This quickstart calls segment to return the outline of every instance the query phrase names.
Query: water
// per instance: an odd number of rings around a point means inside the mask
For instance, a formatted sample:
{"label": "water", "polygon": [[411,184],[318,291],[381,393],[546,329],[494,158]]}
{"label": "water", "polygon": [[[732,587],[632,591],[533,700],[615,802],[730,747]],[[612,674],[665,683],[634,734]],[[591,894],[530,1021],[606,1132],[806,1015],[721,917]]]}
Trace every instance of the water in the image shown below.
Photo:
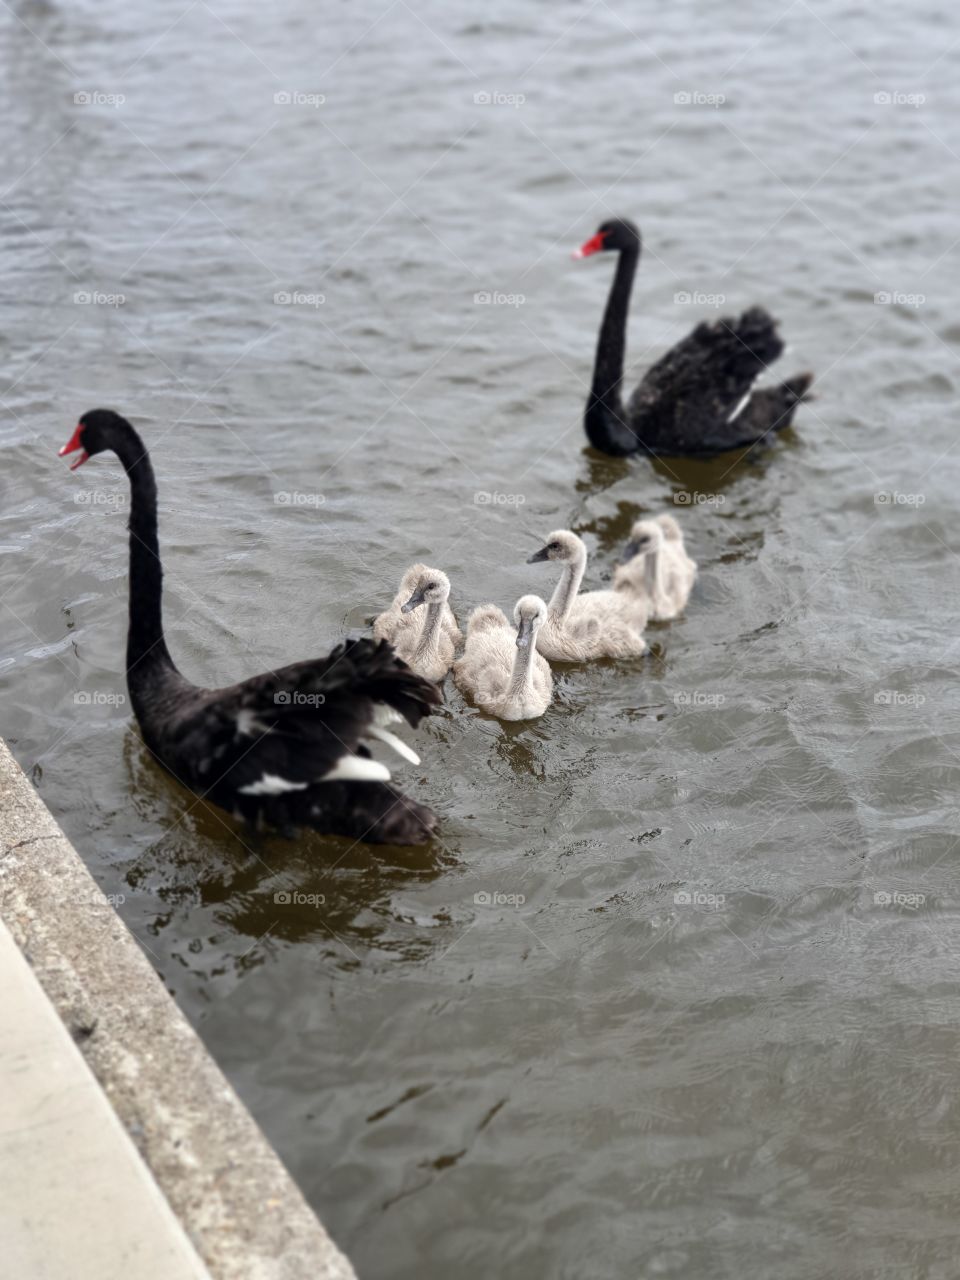
{"label": "water", "polygon": [[[958,59],[952,11],[936,6],[678,4],[655,13],[617,3],[492,3],[475,15],[441,3],[64,5],[23,2],[0,15],[5,186],[0,206],[3,344],[0,726],[183,1008],[364,1278],[778,1277],[954,1275],[957,1239],[950,1173],[960,1138],[957,823],[960,751],[956,516]],[[602,585],[634,517],[676,510],[703,572],[685,618],[656,630],[649,660],[559,670],[556,705],[536,724],[501,727],[449,694],[447,711],[414,738],[424,763],[402,782],[443,814],[442,840],[415,854],[315,839],[253,847],[148,762],[121,703],[127,582],[123,474],[104,457],[72,476],[55,455],[82,411],[104,403],[131,415],[149,441],[159,476],[169,644],[186,674],[212,685],[323,651],[387,602],[405,565],[422,558],[448,570],[457,610],[552,587],[552,570],[523,563],[552,527],[575,526],[591,549],[588,586]],[[816,369],[818,398],[770,453],[703,463],[625,463],[586,455],[579,417],[612,262],[567,256],[609,214],[636,216],[646,237],[628,344],[635,371],[702,317],[763,301],[779,316],[790,345],[782,372]]]}

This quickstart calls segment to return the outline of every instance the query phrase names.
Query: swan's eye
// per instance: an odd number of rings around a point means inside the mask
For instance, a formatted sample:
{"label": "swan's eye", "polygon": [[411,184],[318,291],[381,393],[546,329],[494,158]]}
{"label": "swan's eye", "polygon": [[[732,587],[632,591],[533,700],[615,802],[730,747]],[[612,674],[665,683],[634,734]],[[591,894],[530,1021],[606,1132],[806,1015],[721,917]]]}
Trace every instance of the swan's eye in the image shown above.
{"label": "swan's eye", "polygon": [[556,551],[560,550],[560,544],[557,542],[553,542],[548,545],[548,551]]}
{"label": "swan's eye", "polygon": [[424,590],[428,591],[436,589],[439,584],[432,582],[425,585]]}

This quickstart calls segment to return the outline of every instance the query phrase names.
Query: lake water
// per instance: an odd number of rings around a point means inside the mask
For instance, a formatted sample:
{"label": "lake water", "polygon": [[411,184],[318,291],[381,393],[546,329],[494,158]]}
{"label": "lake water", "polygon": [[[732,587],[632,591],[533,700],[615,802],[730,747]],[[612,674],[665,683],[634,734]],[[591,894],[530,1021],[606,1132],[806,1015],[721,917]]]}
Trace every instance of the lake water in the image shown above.
{"label": "lake water", "polygon": [[[893,1277],[935,1280],[956,1275],[960,963],[957,439],[960,261],[960,32],[950,7],[807,3],[652,7],[612,3],[221,3],[19,3],[0,12],[3,412],[0,421],[0,731],[364,1280]],[[669,510],[681,518],[702,576],[683,619],[654,629],[646,660],[558,670],[556,704],[535,724],[499,725],[449,691],[447,709],[412,738],[424,760],[401,783],[443,815],[440,841],[414,853],[324,839],[256,844],[157,770],[138,742],[124,698],[126,485],[114,460],[100,457],[73,476],[55,455],[82,411],[101,404],[130,415],[149,443],[160,480],[168,642],[186,675],[215,685],[323,651],[379,612],[408,564],[422,558],[450,573],[456,611],[552,588],[553,571],[524,561],[553,527],[575,527],[589,545],[588,586],[604,585],[633,518]],[[816,370],[818,397],[770,451],[704,463],[617,461],[588,454],[579,421],[612,260],[572,263],[568,252],[616,213],[638,219],[646,242],[632,310],[629,379],[698,320],[766,303],[790,344],[781,371]]]}

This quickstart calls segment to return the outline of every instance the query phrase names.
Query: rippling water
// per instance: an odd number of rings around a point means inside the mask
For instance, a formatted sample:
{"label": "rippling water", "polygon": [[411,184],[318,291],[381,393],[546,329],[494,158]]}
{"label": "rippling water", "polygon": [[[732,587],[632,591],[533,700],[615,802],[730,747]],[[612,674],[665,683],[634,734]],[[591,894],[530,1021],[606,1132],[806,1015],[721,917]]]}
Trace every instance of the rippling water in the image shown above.
{"label": "rippling water", "polygon": [[[955,1272],[959,933],[956,444],[960,46],[948,6],[678,4],[665,11],[612,2],[445,6],[440,3],[22,3],[0,13],[5,189],[0,197],[3,345],[0,724],[20,760],[184,1008],[364,1278],[953,1276]],[[407,564],[423,557],[450,572],[457,610],[550,587],[550,570],[523,564],[547,530],[572,524],[590,545],[589,586],[608,581],[614,551],[638,513],[678,509],[703,572],[685,619],[656,629],[649,660],[560,670],[556,705],[536,724],[505,727],[465,707],[457,693],[416,739],[424,763],[403,784],[443,813],[442,841],[413,855],[320,839],[247,848],[220,815],[197,804],[146,759],[121,700],[126,599],[125,486],[118,467],[100,458],[73,477],[54,454],[83,410],[104,403],[129,414],[147,437],[159,472],[169,643],[185,673],[213,685],[321,651],[380,610]],[[623,463],[586,454],[579,418],[611,262],[571,263],[569,250],[617,212],[638,218],[647,243],[629,329],[634,371],[713,309],[768,303],[791,343],[782,370],[816,369],[818,398],[769,453],[704,463]]]}

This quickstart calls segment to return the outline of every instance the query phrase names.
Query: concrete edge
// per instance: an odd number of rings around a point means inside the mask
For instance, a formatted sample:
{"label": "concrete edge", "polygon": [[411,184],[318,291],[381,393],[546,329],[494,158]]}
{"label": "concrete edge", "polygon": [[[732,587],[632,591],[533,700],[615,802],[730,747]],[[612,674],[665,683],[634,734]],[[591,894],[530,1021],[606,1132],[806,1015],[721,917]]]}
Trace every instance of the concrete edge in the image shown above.
{"label": "concrete edge", "polygon": [[98,885],[0,738],[0,915],[88,1064],[114,1110],[214,1280],[357,1280],[351,1265],[328,1236],[265,1137],[182,1014],[114,909],[104,904]]}
{"label": "concrete edge", "polygon": [[0,919],[0,1228],[6,1272],[22,1280],[69,1276],[75,1280],[212,1280],[68,1031],[6,927]]}

